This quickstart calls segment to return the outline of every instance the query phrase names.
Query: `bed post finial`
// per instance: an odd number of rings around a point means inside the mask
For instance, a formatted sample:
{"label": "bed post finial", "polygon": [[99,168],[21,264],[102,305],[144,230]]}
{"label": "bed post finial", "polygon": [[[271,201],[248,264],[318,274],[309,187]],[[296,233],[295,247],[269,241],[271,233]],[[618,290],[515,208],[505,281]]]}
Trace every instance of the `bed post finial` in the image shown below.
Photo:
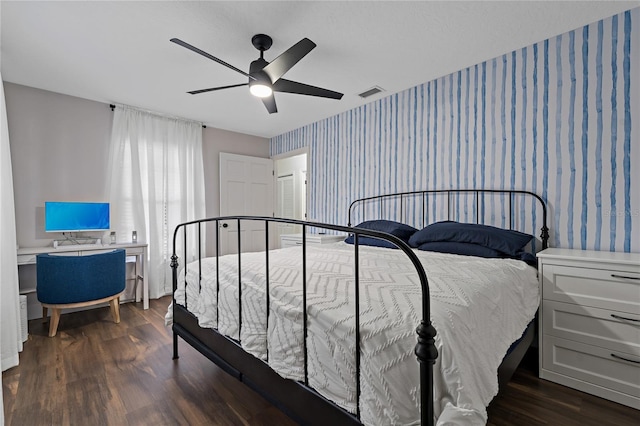
{"label": "bed post finial", "polygon": [[544,249],[548,248],[549,232],[549,228],[548,228],[545,223],[541,229],[542,248]]}
{"label": "bed post finial", "polygon": [[437,333],[436,330],[430,322],[421,321],[420,325],[416,329],[418,336],[418,342],[415,349],[415,353],[420,361],[423,362],[429,361],[433,365],[437,359],[438,353],[436,348],[434,339]]}
{"label": "bed post finial", "polygon": [[433,367],[438,356],[438,354],[434,339],[437,333],[435,329],[429,320],[425,323],[424,319],[416,329],[418,336],[418,342],[415,348],[415,353],[420,364],[421,409],[421,425],[433,425],[434,420],[433,401]]}

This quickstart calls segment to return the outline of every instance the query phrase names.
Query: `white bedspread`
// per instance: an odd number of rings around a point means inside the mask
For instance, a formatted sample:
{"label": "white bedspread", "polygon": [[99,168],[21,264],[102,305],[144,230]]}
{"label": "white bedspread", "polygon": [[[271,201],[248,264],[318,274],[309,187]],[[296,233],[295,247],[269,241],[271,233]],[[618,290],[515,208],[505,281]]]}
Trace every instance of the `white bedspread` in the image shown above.
{"label": "white bedspread", "polygon": [[[437,331],[436,344],[439,354],[434,370],[435,399],[434,408],[439,425],[484,425],[487,420],[486,407],[498,391],[497,368],[511,343],[517,339],[534,316],[538,305],[538,283],[535,269],[518,260],[491,259],[416,251],[427,273],[430,288],[432,322]],[[414,352],[417,337],[414,329],[420,323],[421,291],[416,273],[408,258],[401,251],[383,248],[360,247],[360,313],[362,350],[361,369],[361,413],[363,423],[372,425],[419,424],[419,367]],[[335,244],[307,246],[307,280],[309,384],[320,393],[350,411],[355,412],[356,390],[354,344],[355,316],[353,246],[341,242]],[[242,317],[241,342],[245,350],[266,361],[282,376],[303,381],[302,276],[301,247],[270,251],[270,311],[267,334],[265,329],[266,309],[264,253],[242,253]],[[220,257],[220,290],[216,291],[215,258],[202,261],[202,291],[198,294],[198,263],[187,266],[187,308],[196,315],[202,327],[218,327],[220,332],[238,339],[238,255]],[[185,305],[184,272],[179,272],[180,282],[175,296],[178,303]],[[220,323],[216,323],[218,299]]]}

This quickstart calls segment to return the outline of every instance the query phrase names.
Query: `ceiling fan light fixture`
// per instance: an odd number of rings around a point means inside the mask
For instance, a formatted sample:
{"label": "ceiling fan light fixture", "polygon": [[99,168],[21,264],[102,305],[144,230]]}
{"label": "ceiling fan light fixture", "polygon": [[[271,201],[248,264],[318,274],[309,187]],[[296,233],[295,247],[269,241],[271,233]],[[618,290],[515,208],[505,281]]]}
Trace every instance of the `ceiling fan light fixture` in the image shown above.
{"label": "ceiling fan light fixture", "polygon": [[215,87],[187,92],[191,95],[248,85],[252,95],[261,99],[269,114],[278,113],[275,99],[273,95],[274,91],[340,100],[344,95],[341,93],[285,79],[281,77],[317,46],[310,39],[304,38],[281,54],[269,63],[264,58],[264,52],[272,46],[272,39],[266,34],[255,34],[252,39],[252,44],[260,53],[260,57],[250,63],[249,74],[206,52],[179,39],[173,37],[170,41],[190,50],[239,73],[249,78],[246,83]]}
{"label": "ceiling fan light fixture", "polygon": [[256,83],[250,84],[250,93],[255,96],[261,98],[263,98],[268,97],[272,95],[273,91],[271,87],[263,83],[259,82],[254,82]]}

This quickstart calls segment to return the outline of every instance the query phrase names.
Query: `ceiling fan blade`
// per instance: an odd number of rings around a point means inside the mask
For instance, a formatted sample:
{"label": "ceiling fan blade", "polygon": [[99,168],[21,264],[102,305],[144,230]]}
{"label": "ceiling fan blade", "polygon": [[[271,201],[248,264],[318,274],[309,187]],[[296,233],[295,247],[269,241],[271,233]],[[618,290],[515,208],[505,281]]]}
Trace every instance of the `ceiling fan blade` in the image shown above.
{"label": "ceiling fan blade", "polygon": [[223,86],[211,88],[192,91],[186,92],[193,95],[208,92],[220,90],[230,88],[244,86],[248,85],[248,83],[243,83],[241,84],[237,84],[233,85]]}
{"label": "ceiling fan blade", "polygon": [[247,73],[219,59],[181,40],[173,37],[170,41],[175,43],[190,50],[199,54],[220,64],[229,68],[245,76],[255,80],[255,78],[251,76]]}
{"label": "ceiling fan blade", "polygon": [[317,46],[316,44],[307,38],[303,38],[303,39],[281,54],[262,69],[269,77],[272,82],[276,82],[281,77],[299,61]]}
{"label": "ceiling fan blade", "polygon": [[292,93],[297,94],[314,96],[341,100],[344,94],[337,92],[289,80],[284,79],[280,79],[273,84],[273,90],[279,92]]}
{"label": "ceiling fan blade", "polygon": [[277,113],[277,109],[275,99],[273,95],[267,97],[261,98],[263,103],[270,114]]}

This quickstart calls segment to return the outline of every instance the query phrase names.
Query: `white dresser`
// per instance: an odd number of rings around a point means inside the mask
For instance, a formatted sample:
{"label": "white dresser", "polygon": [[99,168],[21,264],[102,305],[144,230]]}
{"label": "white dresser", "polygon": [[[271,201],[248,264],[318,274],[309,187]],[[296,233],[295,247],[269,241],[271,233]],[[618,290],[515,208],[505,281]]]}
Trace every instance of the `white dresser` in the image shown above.
{"label": "white dresser", "polygon": [[[324,244],[337,242],[342,241],[346,238],[346,235],[322,234],[312,234],[308,233],[306,236],[306,241],[307,245]],[[281,234],[281,248],[290,247],[300,245],[302,245],[302,233],[296,234]]]}
{"label": "white dresser", "polygon": [[538,253],[539,270],[542,292],[539,341],[540,361],[539,374],[542,378],[635,408],[640,410],[640,254],[573,250],[551,248]]}

